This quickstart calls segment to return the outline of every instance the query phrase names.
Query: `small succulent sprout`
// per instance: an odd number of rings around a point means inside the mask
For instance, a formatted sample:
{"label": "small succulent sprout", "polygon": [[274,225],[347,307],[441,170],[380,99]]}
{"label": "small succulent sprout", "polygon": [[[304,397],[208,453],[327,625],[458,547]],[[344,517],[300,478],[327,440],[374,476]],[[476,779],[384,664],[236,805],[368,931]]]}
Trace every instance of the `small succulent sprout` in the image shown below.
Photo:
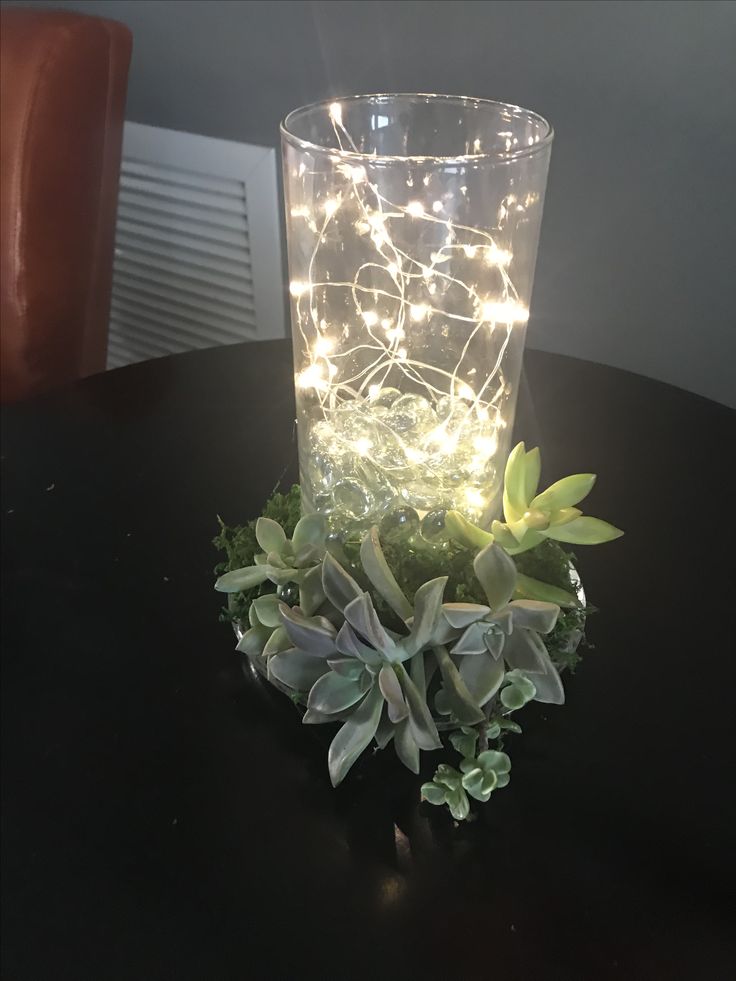
{"label": "small succulent sprout", "polygon": [[268,657],[292,646],[287,634],[282,625],[279,610],[280,600],[276,593],[270,593],[259,597],[251,603],[248,614],[250,627],[243,635],[236,647],[236,651],[252,656],[263,656]]}
{"label": "small succulent sprout", "polygon": [[437,769],[434,775],[433,780],[422,785],[421,790],[422,798],[433,805],[447,805],[453,818],[457,821],[465,820],[468,816],[470,809],[469,801],[463,785],[463,774],[447,764],[441,764]]}
{"label": "small succulent sprout", "polygon": [[[253,565],[226,573],[215,582],[215,589],[222,592],[233,593],[251,589],[269,580],[278,586],[295,583],[301,587],[307,581],[310,570],[320,565],[325,553],[325,545],[328,529],[325,518],[319,514],[310,514],[300,519],[295,528],[292,538],[288,539],[281,525],[269,518],[260,517],[256,523],[255,533],[257,541],[263,552],[255,555]],[[319,580],[312,577],[313,585]]]}
{"label": "small succulent sprout", "polygon": [[503,501],[505,522],[494,521],[490,529],[496,541],[511,554],[518,554],[539,544],[546,538],[573,544],[599,544],[619,538],[624,533],[603,520],[584,515],[576,506],[588,495],[596,480],[595,474],[575,474],[557,481],[541,493],[537,493],[541,469],[541,461],[538,447],[527,452],[522,441],[513,450],[508,458],[505,471]]}
{"label": "small succulent sprout", "polygon": [[462,727],[449,735],[449,740],[452,745],[461,756],[465,758],[469,758],[474,756],[478,739],[478,732],[475,728],[469,727]]}
{"label": "small succulent sprout", "polygon": [[520,670],[512,670],[505,675],[503,688],[500,693],[500,701],[510,711],[518,710],[536,697],[536,688],[534,682]]}
{"label": "small succulent sprout", "polygon": [[511,761],[507,754],[493,750],[487,750],[480,753],[476,759],[470,758],[463,760],[460,767],[462,774],[462,787],[474,799],[484,802],[488,800],[494,790],[502,788],[509,783],[510,777]]}

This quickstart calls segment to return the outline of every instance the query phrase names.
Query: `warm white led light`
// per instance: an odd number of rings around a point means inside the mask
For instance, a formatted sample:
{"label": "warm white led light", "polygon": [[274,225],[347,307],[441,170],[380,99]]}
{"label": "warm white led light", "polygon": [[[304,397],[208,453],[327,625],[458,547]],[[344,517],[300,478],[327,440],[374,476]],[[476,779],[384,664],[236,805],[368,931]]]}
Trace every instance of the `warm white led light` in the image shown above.
{"label": "warm white led light", "polygon": [[292,281],[290,284],[289,289],[291,296],[296,297],[300,296],[309,289],[308,284],[300,281]]}
{"label": "warm white led light", "polygon": [[342,108],[340,104],[335,102],[330,105],[329,109],[329,113],[330,117],[334,123],[340,126],[342,125]]}
{"label": "warm white led light", "polygon": [[375,326],[378,322],[379,318],[377,313],[372,310],[362,311],[362,316],[365,324],[369,327]]}
{"label": "warm white led light", "polygon": [[323,336],[318,338],[314,346],[314,354],[319,357],[323,357],[328,355],[333,350],[335,345],[333,339]]}
{"label": "warm white led light", "polygon": [[481,307],[481,318],[484,322],[512,324],[517,323],[526,323],[529,316],[528,310],[522,305],[516,302],[508,300],[501,301],[488,301],[483,303]]}
{"label": "warm white led light", "polygon": [[423,205],[419,201],[413,200],[408,203],[406,207],[407,213],[413,217],[422,217],[425,213]]}
{"label": "warm white led light", "polygon": [[423,320],[426,316],[429,309],[426,304],[410,304],[410,316],[413,321],[417,322]]}

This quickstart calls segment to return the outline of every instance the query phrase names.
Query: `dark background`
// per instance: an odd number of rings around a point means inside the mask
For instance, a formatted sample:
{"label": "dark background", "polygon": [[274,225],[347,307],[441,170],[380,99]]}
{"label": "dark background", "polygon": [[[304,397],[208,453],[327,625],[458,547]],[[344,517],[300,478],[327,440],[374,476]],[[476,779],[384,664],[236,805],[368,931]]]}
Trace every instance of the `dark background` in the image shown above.
{"label": "dark background", "polygon": [[556,135],[529,333],[530,345],[633,370],[730,404],[736,404],[736,292],[734,288],[736,131],[736,4],[732,2],[352,2],[261,2],[101,1],[42,3],[120,19],[135,34],[127,117],[133,121],[245,142],[276,145],[279,121],[288,110],[310,101],[357,92],[430,91],[492,97],[539,111],[554,124]]}

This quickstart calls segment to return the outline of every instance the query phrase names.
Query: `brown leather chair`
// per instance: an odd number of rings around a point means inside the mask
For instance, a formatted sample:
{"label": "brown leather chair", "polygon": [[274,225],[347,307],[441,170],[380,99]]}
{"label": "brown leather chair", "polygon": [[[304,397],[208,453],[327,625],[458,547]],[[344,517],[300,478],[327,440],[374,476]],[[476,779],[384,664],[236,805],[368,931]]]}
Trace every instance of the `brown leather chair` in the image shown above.
{"label": "brown leather chair", "polygon": [[5,8],[0,15],[0,76],[1,148],[0,195],[0,335],[1,398],[7,403],[105,369],[115,223],[127,78],[132,43],[129,29],[116,22],[69,12]]}

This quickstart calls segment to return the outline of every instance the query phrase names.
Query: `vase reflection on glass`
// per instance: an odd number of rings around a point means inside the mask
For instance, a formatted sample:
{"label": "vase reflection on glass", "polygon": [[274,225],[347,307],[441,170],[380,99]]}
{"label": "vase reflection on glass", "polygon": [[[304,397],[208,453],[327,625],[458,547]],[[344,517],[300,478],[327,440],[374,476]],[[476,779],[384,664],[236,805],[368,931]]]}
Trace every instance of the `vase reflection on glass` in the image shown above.
{"label": "vase reflection on glass", "polygon": [[509,450],[552,138],[551,126],[538,115],[513,106],[468,98],[425,95],[376,95],[313,105],[289,114],[282,128],[301,486],[304,510],[317,510],[359,527],[374,523],[390,508],[411,507],[420,513],[453,507],[482,525],[498,515],[504,466]]}

